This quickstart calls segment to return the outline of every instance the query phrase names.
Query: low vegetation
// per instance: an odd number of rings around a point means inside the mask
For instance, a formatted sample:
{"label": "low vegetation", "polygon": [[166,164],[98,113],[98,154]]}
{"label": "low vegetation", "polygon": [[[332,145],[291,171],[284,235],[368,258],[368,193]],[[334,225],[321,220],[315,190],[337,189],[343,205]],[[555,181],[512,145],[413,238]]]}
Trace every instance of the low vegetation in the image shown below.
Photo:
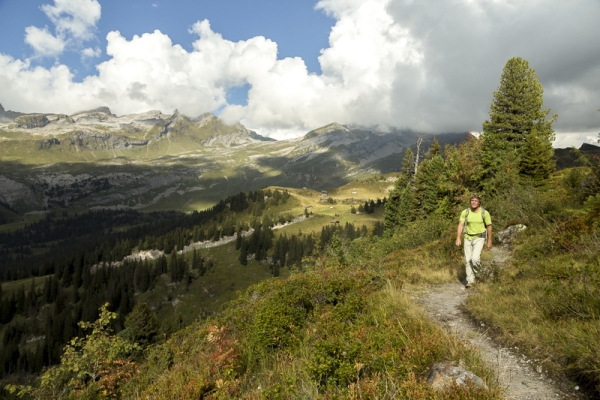
{"label": "low vegetation", "polygon": [[578,207],[573,202],[578,195],[560,186],[556,189],[544,192],[522,193],[516,198],[518,206],[513,210],[520,221],[530,227],[515,240],[513,254],[509,263],[501,269],[493,281],[482,284],[475,295],[469,297],[467,307],[473,315],[492,324],[507,343],[518,347],[538,362],[546,370],[554,374],[565,372],[575,381],[583,382],[591,392],[598,394],[600,390],[600,350],[598,338],[600,334],[600,199],[597,194]]}
{"label": "low vegetation", "polygon": [[[528,227],[513,240],[510,260],[502,267],[493,264],[466,303],[470,314],[494,327],[498,339],[525,352],[548,372],[560,376],[564,370],[571,380],[586,388],[592,398],[600,393],[599,349],[600,321],[600,159],[587,157],[586,166],[555,172],[548,145],[553,134],[535,73],[523,59],[513,59],[508,62],[481,139],[471,139],[456,147],[433,144],[420,163],[409,150],[405,155],[402,170],[385,200],[373,194],[388,189],[385,177],[319,193],[303,189],[269,188],[271,195],[238,195],[208,220],[149,236],[95,253],[113,259],[115,249],[161,247],[171,253],[153,264],[148,289],[142,292],[133,272],[135,284],[117,304],[97,304],[94,318],[75,318],[66,305],[76,305],[81,293],[64,266],[48,270],[48,295],[37,296],[36,280],[29,289],[10,293],[21,308],[3,327],[3,368],[27,365],[29,354],[35,354],[27,332],[15,335],[16,329],[43,314],[25,314],[25,304],[53,311],[63,304],[63,317],[81,321],[51,362],[36,376],[5,372],[7,396],[30,396],[35,398],[268,399],[395,399],[501,399],[503,394],[491,369],[483,363],[477,351],[430,322],[408,294],[427,285],[459,280],[464,272],[461,251],[455,246],[456,218],[471,190],[484,194],[484,206],[492,217],[495,232],[518,223]],[[456,385],[441,394],[427,385],[425,377],[433,362],[445,361],[466,367],[484,380],[488,389]],[[175,251],[201,232],[204,237],[221,238],[225,229],[236,233],[235,242],[206,251],[179,254]],[[208,304],[215,293],[224,300],[204,312],[174,304]],[[290,215],[301,221],[272,231],[276,221],[290,222]],[[529,90],[514,90],[517,82],[530,84]],[[56,286],[70,295],[51,297]],[[101,268],[102,274],[127,268]]]}

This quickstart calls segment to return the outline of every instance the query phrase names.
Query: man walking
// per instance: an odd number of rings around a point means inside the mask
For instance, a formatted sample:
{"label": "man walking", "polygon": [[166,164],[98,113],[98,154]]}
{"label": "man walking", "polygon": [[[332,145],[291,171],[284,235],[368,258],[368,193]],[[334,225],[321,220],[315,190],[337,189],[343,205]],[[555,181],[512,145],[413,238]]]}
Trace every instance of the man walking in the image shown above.
{"label": "man walking", "polygon": [[487,250],[492,249],[492,222],[489,213],[481,207],[481,197],[475,193],[470,196],[470,207],[462,211],[457,229],[456,245],[461,246],[461,235],[464,235],[464,253],[465,257],[467,281],[466,288],[474,287],[475,282],[475,274],[480,271],[480,258],[481,252],[487,240]]}

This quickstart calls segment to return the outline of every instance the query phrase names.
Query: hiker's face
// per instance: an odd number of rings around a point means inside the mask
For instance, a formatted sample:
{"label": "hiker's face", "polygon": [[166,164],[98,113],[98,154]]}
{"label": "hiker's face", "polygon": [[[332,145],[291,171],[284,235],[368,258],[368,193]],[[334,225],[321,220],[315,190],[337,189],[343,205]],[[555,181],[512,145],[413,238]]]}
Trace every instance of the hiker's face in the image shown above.
{"label": "hiker's face", "polygon": [[475,198],[471,198],[473,199],[470,199],[470,204],[473,209],[476,209],[479,205],[480,204],[479,199]]}

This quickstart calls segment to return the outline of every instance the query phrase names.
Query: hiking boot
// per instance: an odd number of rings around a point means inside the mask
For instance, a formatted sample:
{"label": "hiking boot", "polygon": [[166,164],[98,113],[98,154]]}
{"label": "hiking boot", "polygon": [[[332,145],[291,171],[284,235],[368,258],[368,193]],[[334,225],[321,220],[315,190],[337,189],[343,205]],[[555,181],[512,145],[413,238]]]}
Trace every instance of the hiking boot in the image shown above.
{"label": "hiking boot", "polygon": [[467,289],[474,287],[474,283],[467,283],[466,286]]}

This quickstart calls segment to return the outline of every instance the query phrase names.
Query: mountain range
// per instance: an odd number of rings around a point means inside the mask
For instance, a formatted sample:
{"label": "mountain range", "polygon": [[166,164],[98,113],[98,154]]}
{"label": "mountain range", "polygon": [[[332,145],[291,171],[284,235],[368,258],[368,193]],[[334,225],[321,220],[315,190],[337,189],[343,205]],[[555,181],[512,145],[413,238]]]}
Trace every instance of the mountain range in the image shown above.
{"label": "mountain range", "polygon": [[[296,139],[278,140],[262,136],[238,123],[228,124],[209,112],[191,119],[175,110],[171,115],[156,111],[117,116],[106,107],[71,114],[29,114],[6,110],[0,106],[0,212],[9,220],[26,213],[41,213],[52,207],[68,207],[74,211],[105,208],[162,209],[202,210],[228,195],[268,186],[305,187],[318,190],[341,186],[352,181],[399,170],[405,149],[415,146],[418,133],[408,130],[380,132],[332,123],[313,130]],[[435,135],[441,144],[456,144],[467,138],[468,132]],[[567,151],[556,151],[560,167],[574,165],[576,157]],[[425,151],[434,136],[426,134]]]}
{"label": "mountain range", "polygon": [[[377,132],[332,123],[309,132],[302,137],[286,140],[275,140],[261,135],[238,124],[227,124],[210,112],[193,118],[182,115],[176,110],[171,114],[154,111],[117,117],[107,106],[74,114],[27,114],[6,110],[0,105],[0,201],[5,209],[19,214],[42,212],[50,207],[59,206],[82,210],[104,208],[164,209],[168,208],[195,209],[208,207],[227,195],[271,185],[306,187],[319,190],[342,185],[353,180],[399,170],[403,152],[416,142],[417,133],[411,131]],[[440,142],[456,143],[467,137],[466,133],[438,135]]]}

